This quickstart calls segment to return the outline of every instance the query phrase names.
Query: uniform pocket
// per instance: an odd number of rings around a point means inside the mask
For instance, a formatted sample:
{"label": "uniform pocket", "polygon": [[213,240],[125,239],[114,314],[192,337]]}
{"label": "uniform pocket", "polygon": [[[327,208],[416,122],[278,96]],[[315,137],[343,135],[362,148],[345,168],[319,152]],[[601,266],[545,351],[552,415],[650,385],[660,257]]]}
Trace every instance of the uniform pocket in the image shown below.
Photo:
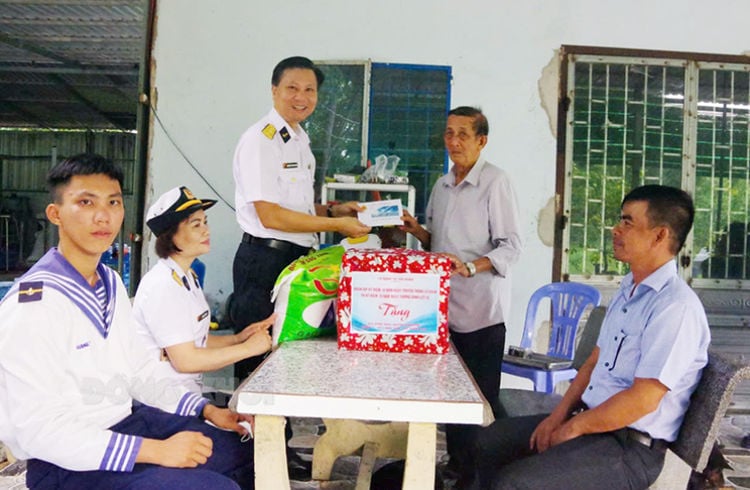
{"label": "uniform pocket", "polygon": [[311,191],[311,184],[308,172],[303,169],[285,169],[279,175],[279,180],[280,194],[283,199],[282,205],[296,208],[297,210],[304,209],[308,203],[309,197],[308,195]]}

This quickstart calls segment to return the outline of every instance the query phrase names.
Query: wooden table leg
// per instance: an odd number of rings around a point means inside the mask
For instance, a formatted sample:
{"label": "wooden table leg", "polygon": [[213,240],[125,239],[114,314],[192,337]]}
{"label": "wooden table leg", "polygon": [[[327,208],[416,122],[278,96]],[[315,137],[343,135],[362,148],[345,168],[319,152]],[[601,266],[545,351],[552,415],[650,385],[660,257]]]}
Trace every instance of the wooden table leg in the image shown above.
{"label": "wooden table leg", "polygon": [[360,462],[358,474],[355,487],[355,490],[369,490],[371,487],[371,483],[374,465],[376,461],[376,455],[378,448],[378,442],[367,441],[362,449],[362,456]]}
{"label": "wooden table leg", "polygon": [[434,489],[436,441],[436,423],[417,423],[413,422],[409,424],[407,448],[407,455],[404,475],[403,490]]}
{"label": "wooden table leg", "polygon": [[254,453],[255,479],[255,487],[259,489],[289,489],[290,485],[287,468],[286,449],[286,443],[284,435],[285,418],[280,416],[262,415],[255,415]]}

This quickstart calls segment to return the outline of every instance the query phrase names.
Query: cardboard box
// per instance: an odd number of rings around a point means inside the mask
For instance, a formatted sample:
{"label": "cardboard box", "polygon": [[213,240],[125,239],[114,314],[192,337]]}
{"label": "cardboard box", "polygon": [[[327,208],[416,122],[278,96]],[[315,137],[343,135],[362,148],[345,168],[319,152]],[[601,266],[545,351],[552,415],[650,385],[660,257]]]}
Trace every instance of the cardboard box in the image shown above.
{"label": "cardboard box", "polygon": [[358,250],[351,249],[344,254],[338,292],[337,311],[338,348],[348,350],[360,350],[441,354],[448,352],[449,347],[448,326],[448,302],[451,261],[442,255],[406,249]]}

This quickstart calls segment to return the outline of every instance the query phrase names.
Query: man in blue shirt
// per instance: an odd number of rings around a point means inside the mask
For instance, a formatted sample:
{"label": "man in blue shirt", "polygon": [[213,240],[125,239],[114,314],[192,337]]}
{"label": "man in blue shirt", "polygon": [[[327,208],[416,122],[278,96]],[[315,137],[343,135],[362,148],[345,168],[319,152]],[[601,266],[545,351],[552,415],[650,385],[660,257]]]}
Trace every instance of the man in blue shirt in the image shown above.
{"label": "man in blue shirt", "polygon": [[628,264],[631,272],[625,276],[609,306],[596,347],[571,384],[563,399],[551,414],[500,419],[481,433],[477,441],[476,464],[481,488],[506,489],[533,488],[555,489],[646,488],[657,478],[662,468],[666,446],[676,438],[691,396],[707,361],[710,333],[704,310],[696,294],[679,276],[674,258],[682,247],[693,223],[694,209],[691,198],[683,190],[659,185],[648,185],[634,189],[623,199],[620,222],[613,228],[613,247],[615,258]]}

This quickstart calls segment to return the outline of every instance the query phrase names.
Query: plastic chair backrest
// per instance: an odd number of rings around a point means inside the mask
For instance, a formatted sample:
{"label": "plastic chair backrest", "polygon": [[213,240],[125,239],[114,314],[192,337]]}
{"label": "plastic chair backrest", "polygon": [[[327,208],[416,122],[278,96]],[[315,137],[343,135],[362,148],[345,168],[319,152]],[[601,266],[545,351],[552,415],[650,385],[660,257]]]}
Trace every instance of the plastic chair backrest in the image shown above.
{"label": "plastic chair backrest", "polygon": [[600,304],[601,294],[595,287],[584,284],[573,282],[561,282],[544,285],[532,294],[527,309],[521,345],[522,348],[531,348],[535,331],[537,327],[536,322],[537,311],[540,304],[543,300],[548,298],[551,303],[552,321],[550,327],[550,333],[548,355],[573,360],[576,333],[581,316],[588,306],[596,307]]}
{"label": "plastic chair backrest", "polygon": [[197,258],[191,263],[191,268],[194,271],[198,278],[199,283],[202,289],[204,286],[204,281],[206,272],[206,268],[205,264]]}
{"label": "plastic chair backrest", "polygon": [[585,362],[590,356],[596,345],[606,312],[606,307],[602,306],[596,306],[591,311],[580,335],[578,343],[575,349],[575,353],[573,358],[572,367],[577,370],[581,368]]}

